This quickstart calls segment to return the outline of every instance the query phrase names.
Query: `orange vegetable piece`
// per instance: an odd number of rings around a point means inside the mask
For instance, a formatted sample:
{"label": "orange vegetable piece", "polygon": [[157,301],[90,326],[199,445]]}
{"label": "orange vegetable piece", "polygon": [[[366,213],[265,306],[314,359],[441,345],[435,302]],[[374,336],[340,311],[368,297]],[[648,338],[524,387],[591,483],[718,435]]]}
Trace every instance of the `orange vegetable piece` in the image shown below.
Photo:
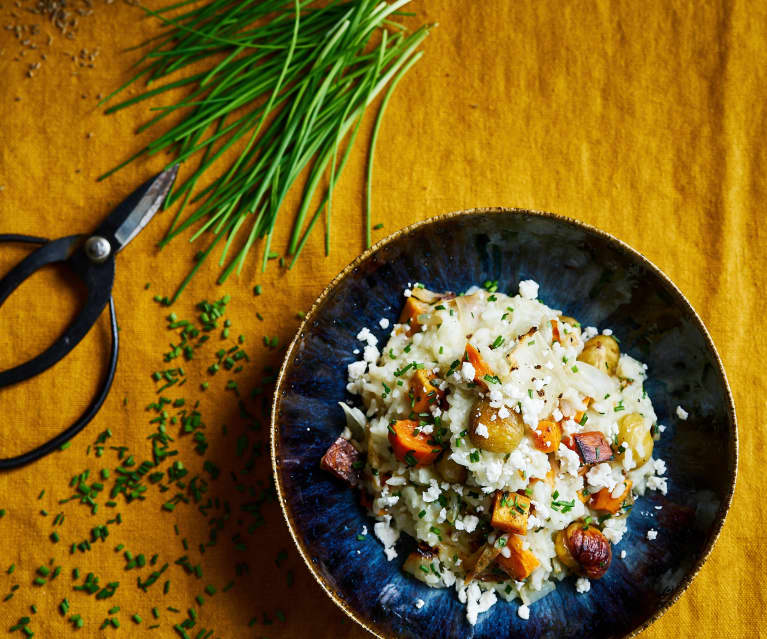
{"label": "orange vegetable piece", "polygon": [[558,449],[562,436],[562,431],[560,425],[556,422],[548,420],[541,420],[533,432],[535,447],[543,452],[550,453]]}
{"label": "orange vegetable piece", "polygon": [[484,377],[487,375],[494,378],[494,374],[490,368],[481,356],[479,352],[474,346],[469,343],[467,343],[464,356],[464,361],[471,363],[475,370],[474,382],[486,390],[488,388],[488,384]]}
{"label": "orange vegetable piece", "polygon": [[441,404],[445,398],[445,392],[433,385],[430,380],[436,376],[430,370],[418,369],[412,376],[410,380],[410,388],[413,395],[413,411],[417,413],[428,413],[431,406]]}
{"label": "orange vegetable piece", "polygon": [[399,420],[389,426],[388,438],[397,459],[411,467],[420,467],[428,465],[434,462],[443,450],[439,445],[429,443],[431,436],[417,431],[418,422],[414,420]]}
{"label": "orange vegetable piece", "polygon": [[526,496],[515,493],[509,493],[505,491],[497,491],[494,496],[493,509],[491,520],[491,525],[495,528],[506,532],[518,534],[526,534],[527,530],[527,522],[530,510],[531,499]]}
{"label": "orange vegetable piece", "polygon": [[590,507],[595,510],[603,511],[614,514],[621,508],[623,502],[630,492],[632,485],[631,480],[626,480],[626,490],[618,498],[613,498],[607,488],[603,488],[591,497]]}
{"label": "orange vegetable piece", "polygon": [[410,327],[407,333],[410,337],[420,330],[422,325],[418,321],[418,317],[429,312],[429,306],[412,296],[407,298],[399,319],[399,324],[406,324]]}
{"label": "orange vegetable piece", "polygon": [[558,324],[557,320],[553,319],[550,322],[552,327],[553,335],[553,340],[561,343],[560,332],[559,334]]}
{"label": "orange vegetable piece", "polygon": [[[577,411],[573,419],[575,422],[580,423],[583,418],[585,411]],[[593,403],[593,398],[586,396],[583,401],[587,409],[592,401]]]}
{"label": "orange vegetable piece", "polygon": [[515,535],[511,535],[506,544],[510,551],[510,557],[506,557],[500,553],[496,558],[496,562],[502,570],[516,580],[520,581],[528,577],[540,563],[532,552],[523,548],[523,541],[521,537]]}

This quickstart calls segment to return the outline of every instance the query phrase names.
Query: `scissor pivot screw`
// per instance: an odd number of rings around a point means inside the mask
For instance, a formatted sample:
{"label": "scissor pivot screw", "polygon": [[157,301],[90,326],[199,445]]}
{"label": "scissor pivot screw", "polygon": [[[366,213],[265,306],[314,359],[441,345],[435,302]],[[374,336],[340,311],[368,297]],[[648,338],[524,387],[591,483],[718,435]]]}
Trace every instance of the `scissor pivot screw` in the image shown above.
{"label": "scissor pivot screw", "polygon": [[111,246],[109,242],[106,238],[99,236],[91,236],[86,242],[84,248],[86,254],[91,261],[95,263],[100,263],[106,260],[109,256],[111,252]]}

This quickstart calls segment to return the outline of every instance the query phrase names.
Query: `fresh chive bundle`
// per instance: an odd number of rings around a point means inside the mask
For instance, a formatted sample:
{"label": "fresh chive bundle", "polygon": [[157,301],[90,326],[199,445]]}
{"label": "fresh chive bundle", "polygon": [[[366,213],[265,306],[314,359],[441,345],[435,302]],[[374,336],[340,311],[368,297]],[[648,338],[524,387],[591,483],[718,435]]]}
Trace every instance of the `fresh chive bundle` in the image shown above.
{"label": "fresh chive bundle", "polygon": [[[139,80],[161,84],[109,108],[107,114],[184,86],[190,92],[178,102],[153,109],[158,113],[139,128],[139,132],[160,125],[166,117],[182,109],[184,118],[101,179],[142,155],[171,151],[176,163],[200,154],[199,165],[167,198],[166,207],[180,200],[180,207],[160,246],[194,226],[193,240],[208,232],[213,236],[171,301],[175,300],[213,248],[224,239],[219,264],[223,269],[217,281],[222,282],[236,269],[238,273],[257,239],[264,238],[262,270],[269,259],[271,239],[285,195],[304,169],[309,169],[300,204],[294,220],[287,251],[293,265],[321,214],[325,211],[325,252],[329,251],[333,189],[345,166],[366,108],[383,88],[390,86],[375,126],[368,161],[368,181],[371,177],[373,150],[383,110],[396,83],[422,54],[415,51],[430,30],[425,25],[409,35],[390,18],[411,0],[384,2],[377,0],[335,0],[322,7],[314,7],[314,0],[281,0],[249,1],[213,0],[173,18],[166,17],[167,11],[185,8],[192,0],[185,0],[157,11],[146,10],[168,26],[136,65],[140,68],[133,78],[105,100]],[[203,188],[195,188],[199,179],[225,152],[239,142],[240,153]],[[324,175],[328,185],[318,207],[310,213],[310,204]],[[164,80],[194,63],[204,69],[177,79]],[[370,190],[367,186],[366,239],[370,244]],[[187,204],[196,205],[185,213]]]}

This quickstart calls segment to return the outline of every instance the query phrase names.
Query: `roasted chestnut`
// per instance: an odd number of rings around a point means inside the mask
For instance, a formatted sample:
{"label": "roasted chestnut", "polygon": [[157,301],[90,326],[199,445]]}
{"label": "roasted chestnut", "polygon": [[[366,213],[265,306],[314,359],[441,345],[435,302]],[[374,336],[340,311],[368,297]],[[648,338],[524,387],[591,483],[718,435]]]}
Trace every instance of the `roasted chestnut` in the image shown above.
{"label": "roasted chestnut", "polygon": [[563,531],[559,531],[555,539],[555,548],[558,558],[564,565],[578,573],[591,579],[598,579],[602,577],[609,567],[612,557],[611,544],[598,528],[581,522],[575,522]]}

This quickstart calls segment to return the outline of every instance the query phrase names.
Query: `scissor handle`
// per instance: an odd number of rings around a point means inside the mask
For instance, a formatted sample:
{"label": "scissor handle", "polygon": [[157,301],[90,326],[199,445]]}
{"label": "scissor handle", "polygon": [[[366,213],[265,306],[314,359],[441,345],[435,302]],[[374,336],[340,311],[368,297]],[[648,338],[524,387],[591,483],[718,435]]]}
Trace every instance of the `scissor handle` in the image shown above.
{"label": "scissor handle", "polygon": [[[87,290],[87,298],[83,307],[75,318],[56,342],[40,354],[25,362],[7,370],[0,372],[0,388],[20,382],[40,374],[55,364],[68,354],[83,338],[98,319],[110,299],[115,269],[114,254],[110,254],[102,263],[95,263],[88,259],[80,248],[84,236],[74,235],[45,243],[17,264],[0,282],[0,308],[5,301],[27,278],[46,265],[62,262],[68,262],[72,269],[83,281]],[[32,242],[43,238],[32,238],[22,239],[26,236],[0,236],[0,240]]]}
{"label": "scissor handle", "polygon": [[[59,448],[82,430],[96,414],[105,400],[114,378],[119,350],[119,337],[113,298],[109,296],[110,331],[112,338],[112,343],[106,375],[100,390],[87,407],[77,421],[48,441],[25,453],[8,458],[0,459],[0,471],[11,470],[35,461]],[[55,244],[43,238],[23,235],[0,235],[0,242],[14,242],[40,244]],[[76,242],[66,247],[67,243],[63,242],[51,253],[62,256],[65,248],[68,256]],[[0,306],[10,293],[6,292],[0,301]],[[80,236],[73,236],[76,241]],[[24,281],[28,274],[19,281]],[[63,238],[68,241],[73,238]]]}

